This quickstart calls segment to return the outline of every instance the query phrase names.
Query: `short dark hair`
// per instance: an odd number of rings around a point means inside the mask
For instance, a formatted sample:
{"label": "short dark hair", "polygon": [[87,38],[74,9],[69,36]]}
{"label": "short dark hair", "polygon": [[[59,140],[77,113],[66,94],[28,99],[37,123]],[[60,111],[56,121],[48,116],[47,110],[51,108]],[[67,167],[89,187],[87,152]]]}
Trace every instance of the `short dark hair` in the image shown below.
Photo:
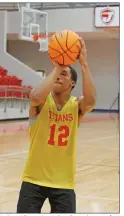
{"label": "short dark hair", "polygon": [[[69,66],[68,66],[71,72],[71,77],[72,79],[76,84],[77,80],[77,73],[75,69],[73,67]],[[72,88],[73,89],[75,86],[72,87]]]}

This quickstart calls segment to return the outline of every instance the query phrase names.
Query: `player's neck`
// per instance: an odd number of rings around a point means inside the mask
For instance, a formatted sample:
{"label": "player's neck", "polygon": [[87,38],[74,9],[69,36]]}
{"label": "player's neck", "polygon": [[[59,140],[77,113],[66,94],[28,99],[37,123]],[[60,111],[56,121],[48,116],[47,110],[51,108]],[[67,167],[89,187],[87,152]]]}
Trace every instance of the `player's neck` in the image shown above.
{"label": "player's neck", "polygon": [[68,101],[71,95],[70,96],[70,92],[64,92],[60,93],[52,92],[52,95],[56,103],[63,105]]}

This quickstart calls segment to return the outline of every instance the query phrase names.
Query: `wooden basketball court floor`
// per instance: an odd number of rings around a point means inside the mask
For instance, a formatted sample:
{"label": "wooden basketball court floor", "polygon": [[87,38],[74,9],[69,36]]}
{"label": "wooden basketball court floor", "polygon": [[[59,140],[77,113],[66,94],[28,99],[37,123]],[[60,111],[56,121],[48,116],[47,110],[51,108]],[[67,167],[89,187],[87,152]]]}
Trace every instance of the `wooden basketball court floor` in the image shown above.
{"label": "wooden basketball court floor", "polygon": [[[81,123],[78,134],[77,145],[77,159],[76,182],[77,206],[77,213],[119,213],[119,145],[119,129],[117,120],[113,120],[109,117],[105,115],[99,115],[98,118],[93,116],[92,120],[84,119],[84,123]],[[18,122],[5,123],[0,124],[0,213],[16,213],[16,206],[21,182],[21,178],[27,155],[28,152],[29,142],[28,130],[26,128],[27,122]],[[50,207],[47,199],[43,206],[42,213],[50,213]]]}

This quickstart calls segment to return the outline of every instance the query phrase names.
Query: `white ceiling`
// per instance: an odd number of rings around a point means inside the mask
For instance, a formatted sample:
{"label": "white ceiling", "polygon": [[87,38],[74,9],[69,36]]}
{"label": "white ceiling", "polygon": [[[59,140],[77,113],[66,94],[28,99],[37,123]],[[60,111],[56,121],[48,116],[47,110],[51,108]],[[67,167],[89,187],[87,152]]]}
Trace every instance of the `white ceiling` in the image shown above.
{"label": "white ceiling", "polygon": [[[120,3],[118,2],[76,2],[78,1],[74,2],[42,2],[42,1],[38,3],[36,2],[33,3],[33,2],[30,3],[30,7],[36,9],[42,10],[51,9],[59,9],[66,8],[64,9],[73,8],[92,8],[100,6],[120,6]],[[0,5],[0,10],[2,10],[15,11],[19,9],[19,7],[26,6],[27,2],[23,3],[25,2],[18,3],[14,3],[8,2],[10,3],[1,2]]]}

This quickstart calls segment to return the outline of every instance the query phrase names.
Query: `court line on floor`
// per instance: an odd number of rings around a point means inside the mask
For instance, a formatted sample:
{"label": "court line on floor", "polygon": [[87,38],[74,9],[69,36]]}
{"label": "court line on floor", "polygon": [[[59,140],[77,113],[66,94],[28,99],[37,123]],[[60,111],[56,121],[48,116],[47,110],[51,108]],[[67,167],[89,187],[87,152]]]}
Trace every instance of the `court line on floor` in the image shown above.
{"label": "court line on floor", "polygon": [[8,187],[0,187],[0,190],[7,190],[19,192],[19,189]]}
{"label": "court line on floor", "polygon": [[119,199],[114,198],[102,197],[92,196],[86,195],[82,195],[77,193],[77,197],[81,198],[94,199],[104,200],[111,201],[119,201]]}
{"label": "court line on floor", "polygon": [[16,152],[3,154],[0,154],[0,158],[8,156],[11,156],[20,154],[27,153],[29,151],[27,150],[23,150],[25,151]]}
{"label": "court line on floor", "polygon": [[[105,200],[112,201],[117,201],[119,200],[115,198],[101,197],[94,196],[84,195],[79,194],[76,192],[77,195],[75,195],[79,198],[93,199]],[[8,187],[0,187],[0,190],[6,190],[9,191],[7,190],[18,192],[20,191],[20,189]]]}
{"label": "court line on floor", "polygon": [[112,135],[110,136],[106,136],[93,138],[88,139],[84,139],[83,141],[90,142],[101,139],[110,139],[118,136],[116,135]]}
{"label": "court line on floor", "polygon": [[[119,148],[116,148],[114,147],[115,148],[111,147],[113,148],[109,147],[111,148],[107,147],[98,146],[86,145],[82,145],[82,147],[87,148],[99,148],[104,149],[115,150],[119,150]],[[80,150],[79,149],[79,151],[80,151]]]}
{"label": "court line on floor", "polygon": [[[117,135],[113,135],[111,136],[107,136],[94,138],[82,140],[82,142],[90,142],[99,140],[104,139],[110,139],[116,137],[117,137]],[[82,147],[86,148],[90,147],[91,148],[99,148],[106,149],[117,150],[120,148],[117,148],[113,147],[115,148],[111,147],[98,146],[84,145],[82,143]],[[80,140],[79,142],[81,142]]]}
{"label": "court line on floor", "polygon": [[[106,139],[110,139],[114,137],[118,137],[116,135],[112,135],[112,136],[97,137],[96,138],[86,139],[82,140],[82,142],[91,142],[97,140]],[[25,150],[23,151],[10,153],[2,154],[0,154],[0,158],[8,156],[11,156],[21,154],[29,152],[27,151],[29,150]],[[92,147],[94,146],[90,146],[82,145],[82,147]],[[98,148],[103,148],[107,149],[109,148],[107,147],[95,147]],[[110,148],[108,149],[112,149],[116,150],[119,148]]]}

